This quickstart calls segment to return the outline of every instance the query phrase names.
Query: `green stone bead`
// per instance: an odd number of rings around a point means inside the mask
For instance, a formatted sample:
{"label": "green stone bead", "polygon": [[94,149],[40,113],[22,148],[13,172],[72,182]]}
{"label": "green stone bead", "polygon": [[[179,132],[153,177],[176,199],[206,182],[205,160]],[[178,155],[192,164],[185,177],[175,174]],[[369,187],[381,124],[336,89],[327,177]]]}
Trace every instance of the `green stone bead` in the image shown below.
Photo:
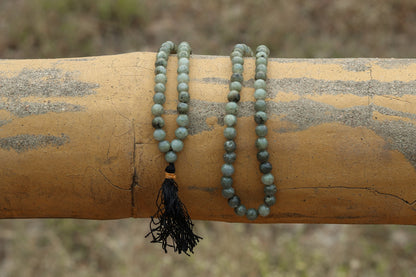
{"label": "green stone bead", "polygon": [[177,139],[173,139],[175,140],[172,140],[171,145],[173,151],[175,152],[179,152],[183,149],[184,145],[184,144],[181,140]]}
{"label": "green stone bead", "polygon": [[238,196],[235,195],[233,196],[232,197],[228,199],[228,203],[231,208],[235,208],[239,206],[240,204],[240,200]]}
{"label": "green stone bead", "polygon": [[178,58],[188,58],[190,57],[190,53],[187,51],[181,51],[177,54]]}
{"label": "green stone bead", "polygon": [[236,44],[234,47],[234,49],[240,51],[242,53],[246,53],[247,49],[248,46],[244,44]]}
{"label": "green stone bead", "polygon": [[184,41],[182,42],[178,45],[178,49],[183,48],[191,49],[190,44],[188,42]]}
{"label": "green stone bead", "polygon": [[258,124],[264,124],[267,120],[267,114],[265,112],[259,111],[258,113],[257,111],[254,117],[255,122]]}
{"label": "green stone bead", "polygon": [[264,150],[266,150],[268,146],[268,142],[266,138],[262,137],[259,138],[258,137],[255,144],[257,148],[259,151]]}
{"label": "green stone bead", "polygon": [[183,127],[187,127],[189,124],[189,119],[188,115],[184,114],[179,114],[176,119],[176,121],[178,125],[178,126]]}
{"label": "green stone bead", "polygon": [[227,114],[226,116],[225,114],[224,120],[224,124],[229,127],[232,127],[236,125],[237,121],[237,119],[235,115]]}
{"label": "green stone bead", "polygon": [[156,93],[159,92],[164,93],[166,90],[166,88],[164,84],[160,83],[156,83],[154,89],[154,90]]}
{"label": "green stone bead", "polygon": [[267,95],[266,91],[263,89],[256,89],[254,93],[254,96],[256,100],[265,100]]}
{"label": "green stone bead", "polygon": [[269,215],[270,213],[270,209],[267,205],[263,204],[261,204],[258,209],[258,212],[260,216],[265,217]]}
{"label": "green stone bead", "polygon": [[266,110],[266,102],[263,100],[257,100],[255,103],[255,108],[256,112],[260,111],[265,112]]}
{"label": "green stone bead", "polygon": [[267,78],[267,73],[263,71],[259,71],[255,73],[255,80],[260,80],[258,79],[266,80]]}
{"label": "green stone bead", "polygon": [[240,205],[234,209],[235,213],[239,216],[244,216],[246,214],[247,210],[245,206],[244,205]]}
{"label": "green stone bead", "polygon": [[230,153],[235,151],[236,149],[236,143],[232,140],[227,140],[224,144],[224,148],[227,153]]}
{"label": "green stone bead", "polygon": [[159,129],[164,127],[165,123],[163,118],[159,116],[155,117],[152,121],[152,125],[155,129]]}
{"label": "green stone bead", "polygon": [[153,99],[154,103],[159,104],[164,104],[166,100],[166,98],[164,94],[165,93],[158,92],[156,94],[155,92]]}
{"label": "green stone bead", "polygon": [[163,114],[164,110],[162,105],[160,104],[154,104],[151,109],[152,114],[156,116],[159,116]]}
{"label": "green stone bead", "polygon": [[256,49],[256,53],[260,52],[264,52],[268,55],[270,55],[270,51],[268,47],[264,45],[259,45]]}
{"label": "green stone bead", "polygon": [[273,174],[269,173],[265,174],[261,177],[261,179],[262,183],[265,185],[272,185],[274,182],[274,178]]}
{"label": "green stone bead", "polygon": [[159,141],[163,141],[166,137],[166,134],[164,130],[160,129],[156,129],[153,134],[155,140]]}
{"label": "green stone bead", "polygon": [[190,101],[190,94],[186,91],[181,91],[180,93],[179,91],[178,99],[180,102],[187,103]]}
{"label": "green stone bead", "polygon": [[185,65],[189,67],[189,59],[187,58],[179,58],[178,62],[178,66]]}
{"label": "green stone bead", "polygon": [[246,213],[247,219],[251,220],[255,220],[258,216],[258,213],[256,209],[252,208],[248,209]]}
{"label": "green stone bead", "polygon": [[162,141],[160,141],[158,145],[159,150],[164,153],[168,152],[170,149],[170,143],[166,140]]}
{"label": "green stone bead", "polygon": [[257,89],[266,89],[266,82],[264,80],[258,79],[260,80],[256,80],[254,83],[254,88]]}
{"label": "green stone bead", "polygon": [[179,83],[178,82],[177,91],[180,92],[184,91],[188,92],[189,88],[188,84],[183,82]]}
{"label": "green stone bead", "polygon": [[259,151],[257,154],[257,160],[262,163],[267,162],[269,158],[269,154],[267,150],[262,150],[264,151]]}
{"label": "green stone bead", "polygon": [[265,137],[267,135],[268,131],[268,129],[266,125],[262,124],[257,126],[256,125],[255,131],[257,135],[257,136],[261,137]]}
{"label": "green stone bead", "polygon": [[236,102],[236,103],[240,101],[240,95],[238,91],[234,90],[233,90],[229,92],[227,97],[228,101]]}
{"label": "green stone bead", "polygon": [[244,63],[244,58],[239,56],[236,56],[232,58],[231,61],[233,65],[238,64],[243,65]]}
{"label": "green stone bead", "polygon": [[236,102],[228,102],[225,107],[225,110],[227,114],[229,114],[236,115],[238,111],[238,106]]}
{"label": "green stone bead", "polygon": [[159,52],[164,52],[168,55],[171,54],[171,50],[172,50],[170,46],[161,46],[159,50]]}
{"label": "green stone bead", "polygon": [[175,130],[175,135],[178,139],[183,140],[188,136],[188,130],[184,127],[180,127]]}
{"label": "green stone bead", "polygon": [[180,73],[177,77],[177,82],[180,83],[188,83],[189,81],[189,75],[185,73]]}
{"label": "green stone bead", "polygon": [[162,51],[161,51],[157,53],[156,58],[157,59],[168,59],[168,54],[166,52]]}
{"label": "green stone bead", "polygon": [[187,114],[189,110],[189,105],[187,103],[179,102],[177,106],[177,110],[179,114]]}
{"label": "green stone bead", "polygon": [[268,57],[267,53],[266,53],[262,51],[256,53],[256,58],[263,57],[263,58],[267,58]]}
{"label": "green stone bead", "polygon": [[230,187],[231,188],[226,188],[222,190],[222,193],[223,197],[228,199],[234,196],[235,195],[235,191],[234,188]]}
{"label": "green stone bead", "polygon": [[243,76],[242,74],[238,73],[233,73],[231,76],[231,82],[238,82],[242,83],[244,81]]}
{"label": "green stone bead", "polygon": [[267,59],[263,57],[260,57],[256,59],[256,64],[255,62],[256,66],[257,66],[261,64],[266,65],[268,64],[268,60]]}
{"label": "green stone bead", "polygon": [[270,173],[272,169],[272,167],[271,163],[267,162],[263,162],[265,163],[261,163],[259,167],[261,172],[265,174]]}
{"label": "green stone bead", "polygon": [[232,67],[232,72],[234,73],[238,73],[242,74],[244,72],[244,68],[242,64],[235,63],[237,64],[233,64]]}
{"label": "green stone bead", "polygon": [[166,72],[167,72],[165,67],[163,66],[157,66],[155,69],[155,73],[158,74],[165,74],[166,76]]}
{"label": "green stone bead", "polygon": [[231,187],[233,183],[233,179],[231,177],[227,177],[223,176],[221,179],[221,184],[223,188],[229,188]]}
{"label": "green stone bead", "polygon": [[189,74],[189,67],[186,65],[180,65],[179,67],[178,65],[177,73],[179,74],[184,73]]}
{"label": "green stone bead", "polygon": [[274,195],[277,191],[277,187],[273,184],[271,185],[266,185],[264,188],[264,192],[266,195],[267,196],[274,196]]}
{"label": "green stone bead", "polygon": [[226,153],[223,155],[223,159],[225,163],[230,164],[234,163],[236,159],[236,153],[234,152],[229,152],[231,153]]}
{"label": "green stone bead", "polygon": [[265,204],[270,207],[276,203],[276,198],[273,196],[267,195],[269,196],[265,196],[264,201]]}
{"label": "green stone bead", "polygon": [[177,156],[175,152],[171,151],[170,151],[166,153],[165,156],[165,160],[169,163],[173,163],[177,160]]}
{"label": "green stone bead", "polygon": [[230,90],[235,90],[239,92],[240,92],[242,88],[242,84],[239,82],[234,81],[236,82],[231,82],[229,86]]}
{"label": "green stone bead", "polygon": [[260,64],[256,66],[256,72],[267,72],[267,66],[263,64]]}
{"label": "green stone bead", "polygon": [[155,65],[156,67],[161,66],[166,67],[167,65],[167,60],[165,59],[157,59],[157,62],[156,60]]}
{"label": "green stone bead", "polygon": [[230,55],[231,60],[235,57],[242,57],[243,55],[244,54],[239,51],[234,50]]}
{"label": "green stone bead", "polygon": [[174,49],[175,47],[175,43],[171,41],[167,41],[163,43],[162,43],[161,47],[166,47],[170,49]]}
{"label": "green stone bead", "polygon": [[237,133],[235,128],[231,127],[228,127],[224,129],[224,134],[225,138],[229,139],[227,140],[232,140],[236,137]]}

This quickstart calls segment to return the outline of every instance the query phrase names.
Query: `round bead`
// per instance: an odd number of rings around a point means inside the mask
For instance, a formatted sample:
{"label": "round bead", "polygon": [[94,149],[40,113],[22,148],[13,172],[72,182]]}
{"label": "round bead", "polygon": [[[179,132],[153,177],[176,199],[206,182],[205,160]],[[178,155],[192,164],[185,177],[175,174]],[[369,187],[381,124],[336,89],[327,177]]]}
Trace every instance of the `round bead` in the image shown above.
{"label": "round bead", "polygon": [[231,164],[235,162],[236,158],[236,154],[235,152],[231,152],[229,153],[225,153],[223,156],[224,162],[228,164]]}
{"label": "round bead", "polygon": [[244,60],[243,57],[237,56],[236,56],[232,58],[231,61],[233,65],[238,64],[242,65],[244,64]]}
{"label": "round bead", "polygon": [[235,211],[235,213],[239,216],[244,216],[246,214],[247,210],[245,206],[244,205],[240,205],[236,207],[234,211]]}
{"label": "round bead", "polygon": [[228,199],[229,198],[233,197],[235,193],[235,192],[234,188],[230,187],[228,188],[224,188],[222,191],[222,193],[223,197]]}
{"label": "round bead", "polygon": [[233,81],[235,82],[231,82],[229,86],[230,90],[235,90],[239,92],[240,92],[242,88],[242,84],[239,82]]}
{"label": "round bead", "polygon": [[168,151],[165,155],[165,160],[169,163],[173,163],[177,160],[177,156],[175,152],[171,151]]}
{"label": "round bead", "polygon": [[267,70],[267,66],[263,64],[258,64],[260,65],[256,66],[256,72],[265,72],[266,74]]}
{"label": "round bead", "polygon": [[159,104],[164,104],[166,100],[166,98],[164,94],[165,93],[159,92],[155,93],[155,94],[153,98],[154,103]]}
{"label": "round bead", "polygon": [[259,151],[264,150],[266,150],[268,145],[268,142],[266,138],[262,137],[261,137],[257,139],[255,144],[257,148]]}
{"label": "round bead", "polygon": [[255,64],[256,62],[256,66],[260,65],[261,64],[266,65],[268,64],[268,60],[267,59],[263,57],[259,57],[258,59],[257,57]]}
{"label": "round bead", "polygon": [[265,185],[272,185],[274,182],[274,178],[273,174],[269,173],[265,174],[261,177],[261,179],[262,183]]}
{"label": "round bead", "polygon": [[159,83],[166,84],[167,80],[166,75],[164,74],[157,74],[155,77],[155,83]]}
{"label": "round bead", "polygon": [[154,90],[157,94],[159,92],[164,93],[166,90],[166,88],[164,84],[160,83],[156,83],[154,89]]}
{"label": "round bead", "polygon": [[228,126],[228,127],[232,127],[233,126],[237,123],[237,119],[235,115],[229,114],[227,114],[224,118],[224,124]]}
{"label": "round bead", "polygon": [[189,88],[188,84],[183,82],[179,83],[178,82],[177,91],[180,92],[184,91],[188,92]]}
{"label": "round bead", "polygon": [[177,82],[180,83],[185,82],[183,83],[188,83],[189,81],[189,75],[185,73],[180,73],[177,77]]}
{"label": "round bead", "polygon": [[165,141],[160,141],[158,145],[159,150],[164,153],[168,152],[170,149],[170,143],[168,141],[164,140]]}
{"label": "round bead", "polygon": [[256,126],[255,131],[257,135],[257,136],[261,137],[265,137],[267,135],[268,131],[268,129],[266,125],[263,124],[259,124],[261,125]]}
{"label": "round bead", "polygon": [[244,79],[243,80],[243,75],[239,73],[233,73],[231,76],[231,82],[238,82],[242,83]]}
{"label": "round bead", "polygon": [[269,162],[263,162],[265,163],[261,163],[259,167],[261,172],[265,174],[270,173],[272,169],[272,164]]}
{"label": "round bead", "polygon": [[227,114],[229,114],[236,115],[238,111],[238,106],[236,102],[228,102],[225,107],[225,110]]}
{"label": "round bead", "polygon": [[233,196],[232,197],[228,199],[228,203],[230,207],[235,208],[239,206],[240,204],[240,200],[238,196],[235,195]]}
{"label": "round bead", "polygon": [[188,92],[186,91],[182,91],[180,92],[179,93],[178,98],[180,102],[188,103],[190,100],[190,96]]}
{"label": "round bead", "polygon": [[156,60],[155,65],[156,67],[161,66],[166,67],[167,65],[167,60],[165,59],[157,59],[157,62]]}
{"label": "round bead", "polygon": [[270,51],[268,47],[264,45],[259,45],[256,49],[256,53],[260,52],[264,52],[268,55],[270,55]]}
{"label": "round bead", "polygon": [[266,102],[263,100],[257,100],[255,103],[255,107],[254,105],[256,112],[261,111],[265,112],[266,110]]}
{"label": "round bead", "polygon": [[243,65],[238,63],[234,64],[232,66],[232,72],[234,73],[238,73],[242,74],[244,70],[243,67]]}
{"label": "round bead", "polygon": [[187,58],[179,58],[178,62],[178,66],[184,65],[189,66],[189,59]]}
{"label": "round bead", "polygon": [[258,213],[256,209],[252,208],[248,209],[246,213],[247,219],[251,220],[255,220],[258,216]]}
{"label": "round bead", "polygon": [[262,163],[267,162],[269,158],[269,154],[267,150],[262,150],[264,151],[259,151],[257,154],[257,160]]}
{"label": "round bead", "polygon": [[267,114],[265,112],[259,111],[258,113],[257,111],[254,117],[255,122],[258,124],[264,124],[267,120]]}
{"label": "round bead", "polygon": [[237,133],[235,128],[231,127],[228,127],[224,129],[224,134],[225,138],[227,138],[229,140],[233,140],[236,136]]}
{"label": "round bead", "polygon": [[184,73],[188,74],[189,72],[189,67],[186,65],[179,65],[177,71],[178,74]]}
{"label": "round bead", "polygon": [[255,73],[255,80],[262,79],[262,80],[266,80],[267,78],[267,73],[263,71],[259,71]]}
{"label": "round bead", "polygon": [[169,49],[174,49],[175,47],[175,43],[174,43],[171,41],[167,41],[163,43],[162,43],[161,47],[167,47]]}
{"label": "round bead", "polygon": [[261,204],[258,209],[258,211],[259,215],[265,217],[269,215],[270,213],[270,209],[267,205],[263,204]]}
{"label": "round bead", "polygon": [[154,104],[151,109],[152,114],[156,116],[159,116],[163,114],[164,110],[162,105],[158,104]]}
{"label": "round bead", "polygon": [[190,57],[190,53],[186,51],[181,51],[177,54],[178,58],[188,58]]}
{"label": "round bead", "polygon": [[165,67],[163,66],[157,66],[155,69],[155,73],[158,74],[166,74],[166,72],[167,72]]}
{"label": "round bead", "polygon": [[221,179],[221,184],[223,188],[229,188],[231,187],[233,183],[233,179],[231,177],[227,177],[223,176]]}
{"label": "round bead", "polygon": [[185,127],[189,125],[189,119],[188,115],[184,114],[179,114],[176,119],[176,121],[178,125],[178,126]]}
{"label": "round bead", "polygon": [[234,50],[230,55],[231,60],[233,59],[231,58],[238,57],[242,57],[243,55],[243,53],[239,51]]}
{"label": "round bead", "polygon": [[227,140],[224,144],[224,148],[227,153],[230,153],[235,151],[236,149],[236,143],[232,140]]}
{"label": "round bead", "polygon": [[163,118],[158,116],[159,117],[155,117],[152,121],[152,124],[153,128],[158,129],[163,128],[165,123]]}
{"label": "round bead", "polygon": [[268,206],[270,207],[271,206],[275,204],[276,202],[276,198],[273,196],[268,195],[268,197],[267,195],[264,199],[264,203]]}
{"label": "round bead", "polygon": [[254,83],[254,88],[257,89],[266,89],[266,82],[264,80],[258,79],[260,80],[256,80]]}
{"label": "round bead", "polygon": [[254,96],[256,100],[265,100],[267,95],[266,91],[263,89],[256,89],[254,93]]}
{"label": "round bead", "polygon": [[256,58],[262,57],[267,58],[268,57],[267,53],[266,53],[262,51],[256,53]]}
{"label": "round bead", "polygon": [[160,129],[156,129],[153,134],[155,140],[159,141],[163,141],[166,137],[166,134],[164,130]]}
{"label": "round bead", "polygon": [[277,191],[277,189],[275,185],[273,184],[271,185],[266,185],[264,188],[264,192],[266,195],[267,196],[274,196],[274,195]]}
{"label": "round bead", "polygon": [[223,176],[227,177],[231,177],[234,172],[234,167],[230,164],[223,164],[223,167],[222,165],[221,170],[223,174]]}
{"label": "round bead", "polygon": [[188,135],[188,130],[184,127],[180,127],[175,130],[175,135],[177,138],[181,140],[185,139]]}
{"label": "round bead", "polygon": [[178,49],[183,48],[191,49],[190,44],[188,42],[184,41],[182,42],[178,45]]}
{"label": "round bead", "polygon": [[179,152],[183,149],[184,145],[184,144],[181,140],[177,139],[173,139],[175,140],[172,140],[171,145],[173,151],[175,152]]}
{"label": "round bead", "polygon": [[168,54],[165,52],[161,51],[157,53],[156,58],[159,59],[168,59]]}
{"label": "round bead", "polygon": [[238,91],[234,90],[230,91],[227,97],[228,101],[236,102],[236,103],[240,101],[240,95]]}
{"label": "round bead", "polygon": [[234,49],[239,51],[243,54],[245,54],[247,51],[248,46],[244,44],[236,44],[234,47]]}
{"label": "round bead", "polygon": [[179,114],[187,114],[189,110],[189,105],[187,103],[179,102],[177,106],[177,110]]}

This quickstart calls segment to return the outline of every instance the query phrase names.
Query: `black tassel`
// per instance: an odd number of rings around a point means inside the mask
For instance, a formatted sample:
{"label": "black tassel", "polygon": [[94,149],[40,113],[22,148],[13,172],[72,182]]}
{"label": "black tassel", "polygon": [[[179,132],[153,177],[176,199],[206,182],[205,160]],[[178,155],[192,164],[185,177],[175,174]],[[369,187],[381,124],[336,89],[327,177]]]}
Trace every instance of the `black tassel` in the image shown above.
{"label": "black tassel", "polygon": [[173,163],[170,163],[165,170],[167,175],[159,191],[156,203],[158,209],[154,216],[151,217],[150,226],[150,231],[146,236],[152,235],[152,243],[161,243],[166,254],[167,252],[167,247],[171,247],[179,254],[184,253],[189,256],[188,249],[192,254],[194,248],[202,237],[194,234],[192,230],[194,225],[184,205],[178,197],[178,186],[174,179],[175,167]]}

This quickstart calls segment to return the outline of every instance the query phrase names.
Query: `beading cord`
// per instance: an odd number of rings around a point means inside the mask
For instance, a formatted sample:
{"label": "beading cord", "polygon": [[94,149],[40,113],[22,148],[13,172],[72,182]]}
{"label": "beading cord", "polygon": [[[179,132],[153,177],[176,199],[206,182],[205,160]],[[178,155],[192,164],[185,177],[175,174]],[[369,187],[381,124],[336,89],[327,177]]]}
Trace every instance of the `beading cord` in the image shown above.
{"label": "beading cord", "polygon": [[[150,226],[150,231],[146,236],[152,235],[152,243],[161,243],[164,251],[167,252],[167,247],[172,247],[175,252],[182,253],[189,255],[188,250],[193,254],[193,249],[202,238],[193,233],[193,224],[185,206],[178,197],[178,186],[174,179],[176,179],[174,162],[177,160],[177,153],[181,151],[184,145],[183,141],[188,135],[187,127],[189,124],[188,114],[190,97],[189,92],[189,60],[191,52],[191,46],[186,42],[181,42],[177,47],[172,41],[168,41],[162,44],[156,56],[155,69],[155,85],[154,89],[155,93],[153,98],[154,104],[151,109],[153,116],[152,125],[155,129],[153,136],[159,142],[158,147],[161,152],[165,154],[165,161],[170,164],[165,168],[165,179],[159,191],[156,202],[157,212],[151,217]],[[166,123],[161,116],[164,112],[163,104],[166,102],[165,92],[167,79],[166,74],[167,63],[169,55],[177,52],[178,57],[177,80],[178,101],[177,109],[178,115],[176,121],[179,127],[175,131],[176,138],[170,142],[166,140],[166,132],[162,129]]]}
{"label": "beading cord", "polygon": [[227,127],[224,130],[224,135],[227,140],[224,144],[225,153],[223,157],[225,162],[221,169],[223,175],[221,179],[222,190],[222,194],[228,201],[229,206],[233,208],[236,214],[240,216],[245,216],[250,220],[255,220],[260,215],[266,218],[270,213],[270,207],[276,203],[275,193],[277,189],[274,183],[274,177],[271,171],[273,166],[268,162],[269,154],[267,150],[268,144],[266,137],[268,130],[265,124],[267,120],[266,107],[265,99],[267,94],[266,89],[267,69],[268,57],[270,53],[269,49],[263,45],[258,46],[256,50],[256,67],[254,87],[255,89],[254,96],[256,100],[254,105],[255,111],[254,119],[257,124],[255,130],[258,137],[255,143],[258,150],[257,158],[260,163],[259,169],[263,174],[260,181],[264,184],[264,203],[259,206],[258,209],[252,208],[247,209],[241,202],[234,189],[232,176],[235,170],[233,164],[236,159],[236,144],[234,140],[237,134],[235,127],[237,122],[238,104],[243,81],[244,61],[243,56],[253,56],[252,50],[246,44],[237,44],[231,54],[232,70],[231,81],[229,87],[228,102],[225,107],[226,114],[224,118],[224,123]]}

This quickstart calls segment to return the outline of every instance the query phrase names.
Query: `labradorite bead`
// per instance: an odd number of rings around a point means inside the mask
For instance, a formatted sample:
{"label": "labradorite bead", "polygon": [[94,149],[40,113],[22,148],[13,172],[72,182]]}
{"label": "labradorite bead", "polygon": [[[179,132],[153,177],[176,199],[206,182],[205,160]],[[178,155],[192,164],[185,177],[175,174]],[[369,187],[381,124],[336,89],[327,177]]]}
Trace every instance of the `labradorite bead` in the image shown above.
{"label": "labradorite bead", "polygon": [[224,124],[228,126],[228,127],[232,127],[233,126],[237,123],[237,119],[235,115],[230,114],[226,114],[228,115],[225,115],[224,120]]}
{"label": "labradorite bead", "polygon": [[184,127],[180,127],[175,130],[175,135],[178,139],[182,140],[186,138],[188,136],[188,132],[186,128]]}
{"label": "labradorite bead", "polygon": [[228,199],[228,203],[230,207],[235,208],[239,206],[240,204],[240,200],[238,196],[235,195],[233,196],[232,197]]}
{"label": "labradorite bead", "polygon": [[235,82],[231,82],[229,86],[230,90],[235,90],[239,92],[240,92],[242,88],[242,84],[239,82],[233,81]]}
{"label": "labradorite bead", "polygon": [[243,57],[237,56],[236,56],[232,58],[231,61],[233,65],[238,64],[242,65],[244,64],[244,60]]}
{"label": "labradorite bead", "polygon": [[261,172],[265,174],[270,173],[272,169],[272,164],[269,162],[263,162],[265,163],[261,163],[259,167]]}
{"label": "labradorite bead", "polygon": [[177,54],[178,58],[188,58],[190,57],[190,53],[187,51],[181,51]]}
{"label": "labradorite bead", "polygon": [[182,42],[178,45],[178,49],[180,48],[184,48],[182,47],[189,49],[191,49],[190,44],[188,42],[184,41]]}
{"label": "labradorite bead", "polygon": [[189,124],[189,119],[188,115],[184,114],[179,114],[176,119],[176,121],[178,125],[179,126],[183,127],[187,127]]}
{"label": "labradorite bead", "polygon": [[236,154],[235,152],[231,152],[229,153],[225,153],[223,156],[224,162],[228,164],[231,164],[235,162],[236,158]]}
{"label": "labradorite bead", "polygon": [[264,203],[268,206],[270,207],[271,206],[275,204],[276,202],[276,198],[273,196],[268,195],[268,197],[267,195],[264,199]]}
{"label": "labradorite bead", "polygon": [[164,93],[166,90],[166,88],[164,84],[160,83],[156,83],[154,89],[154,90],[156,93],[159,92]]}
{"label": "labradorite bead", "polygon": [[159,116],[163,114],[164,110],[162,105],[160,104],[154,104],[151,109],[152,114],[156,116]]}
{"label": "labradorite bead", "polygon": [[179,58],[178,62],[178,66],[184,65],[189,66],[189,59],[187,58]]}
{"label": "labradorite bead", "polygon": [[259,45],[256,49],[256,53],[259,52],[264,52],[268,55],[270,55],[270,51],[268,47],[264,45]]}
{"label": "labradorite bead", "polygon": [[234,209],[236,210],[234,210],[237,215],[239,216],[243,216],[245,215],[247,210],[245,206],[243,205],[239,205],[239,206]]}
{"label": "labradorite bead", "polygon": [[169,163],[173,163],[177,160],[177,156],[175,152],[171,151],[168,151],[165,155],[165,160]]}
{"label": "labradorite bead", "polygon": [[274,195],[277,191],[277,189],[275,185],[273,184],[269,185],[266,185],[264,188],[264,192],[266,195],[267,196],[274,196]]}
{"label": "labradorite bead", "polygon": [[256,89],[254,93],[254,96],[256,100],[265,100],[266,98],[267,93],[266,92],[264,89]]}
{"label": "labradorite bead", "polygon": [[240,96],[239,92],[235,90],[231,90],[228,94],[229,95],[227,97],[228,101],[236,102],[236,103],[240,101]]}
{"label": "labradorite bead", "polygon": [[158,129],[163,128],[163,127],[165,123],[163,118],[158,116],[159,117],[155,117],[152,121],[152,126],[156,129]]}
{"label": "labradorite bead", "polygon": [[166,45],[165,46],[161,46],[159,50],[159,52],[165,52],[168,56],[171,52],[171,47]]}
{"label": "labradorite bead", "polygon": [[224,148],[227,153],[230,153],[235,151],[236,149],[236,143],[232,140],[227,140],[224,144]]}
{"label": "labradorite bead", "polygon": [[235,192],[234,188],[230,187],[228,188],[224,188],[222,191],[222,193],[223,197],[228,199],[234,196]]}
{"label": "labradorite bead", "polygon": [[239,50],[240,52],[244,54],[245,52],[246,54],[247,49],[247,45],[243,44],[236,44],[234,47],[235,50]]}
{"label": "labradorite bead", "polygon": [[242,74],[244,70],[243,65],[241,64],[235,63],[237,64],[233,64],[232,67],[232,72],[234,73],[238,73]]}
{"label": "labradorite bead", "polygon": [[166,98],[164,94],[160,92],[156,92],[158,93],[155,93],[153,99],[154,103],[159,104],[164,104],[166,100]]}
{"label": "labradorite bead", "polygon": [[264,151],[259,151],[257,154],[257,158],[259,162],[263,163],[268,161],[269,157],[269,154],[267,150],[262,150]]}
{"label": "labradorite bead", "polygon": [[156,60],[155,65],[156,67],[161,66],[166,67],[167,65],[167,60],[165,59],[157,59],[157,62]]}
{"label": "labradorite bead", "polygon": [[266,110],[266,102],[263,100],[258,100],[254,103],[256,104],[254,106],[257,113],[257,111],[261,111],[265,112]]}
{"label": "labradorite bead", "polygon": [[266,80],[267,78],[267,73],[263,71],[259,71],[255,73],[255,80],[262,79],[262,80]]}
{"label": "labradorite bead", "polygon": [[267,114],[265,112],[259,111],[258,113],[257,111],[254,117],[255,122],[258,124],[264,124],[267,120]]}
{"label": "labradorite bead", "polygon": [[257,136],[261,137],[265,137],[267,135],[268,131],[268,129],[266,125],[263,124],[259,124],[261,125],[256,126],[255,131],[257,135]]}
{"label": "labradorite bead", "polygon": [[155,140],[160,141],[162,141],[166,138],[166,134],[164,130],[160,129],[156,129],[153,134],[153,135],[155,139]]}
{"label": "labradorite bead", "polygon": [[166,52],[160,51],[159,51],[156,56],[157,59],[168,59],[168,54]]}
{"label": "labradorite bead", "polygon": [[175,48],[175,44],[171,41],[165,41],[167,42],[162,43],[161,47],[166,47],[170,49],[174,49]]}
{"label": "labradorite bead", "polygon": [[268,60],[267,59],[263,57],[260,57],[256,59],[256,66],[260,65],[261,64],[266,65],[268,64]]}
{"label": "labradorite bead", "polygon": [[266,82],[264,80],[258,79],[260,80],[256,80],[254,83],[254,88],[257,89],[266,89]]}
{"label": "labradorite bead", "polygon": [[233,179],[231,177],[227,177],[223,176],[221,179],[221,184],[223,188],[227,188],[231,187],[233,183]]}
{"label": "labradorite bead", "polygon": [[266,53],[262,51],[256,53],[256,58],[263,57],[263,58],[267,58],[268,57],[267,53]]}
{"label": "labradorite bead", "polygon": [[249,220],[254,220],[258,217],[258,213],[256,209],[252,208],[251,208],[247,210],[246,215]]}
{"label": "labradorite bead", "polygon": [[180,92],[179,93],[178,98],[180,102],[187,103],[190,101],[190,96],[188,92],[186,91],[182,91]]}
{"label": "labradorite bead", "polygon": [[270,213],[270,209],[267,205],[263,204],[261,204],[258,209],[259,216],[260,215],[264,217],[268,216]]}
{"label": "labradorite bead", "polygon": [[165,67],[163,66],[157,66],[155,69],[155,73],[158,74],[166,74],[166,72],[167,72]]}
{"label": "labradorite bead", "polygon": [[230,54],[231,61],[233,59],[231,58],[238,57],[242,57],[243,55],[243,53],[239,51],[235,50]]}
{"label": "labradorite bead", "polygon": [[274,178],[273,174],[269,173],[265,174],[261,177],[261,179],[262,183],[265,185],[272,185],[274,182]]}
{"label": "labradorite bead", "polygon": [[229,140],[233,140],[236,136],[237,133],[235,128],[231,127],[228,127],[224,129],[224,134],[225,138],[227,138]]}
{"label": "labradorite bead", "polygon": [[168,152],[170,149],[170,143],[166,140],[162,141],[160,141],[158,145],[159,150],[164,153]]}
{"label": "labradorite bead", "polygon": [[234,102],[228,102],[225,107],[225,110],[227,114],[229,114],[236,115],[238,111],[238,105]]}
{"label": "labradorite bead", "polygon": [[178,65],[177,73],[179,74],[184,73],[188,74],[189,72],[189,67],[186,65],[180,65],[179,67]]}
{"label": "labradorite bead", "polygon": [[266,138],[262,137],[256,139],[256,143],[255,144],[259,151],[264,150],[266,150],[268,145],[268,142]]}
{"label": "labradorite bead", "polygon": [[258,64],[260,65],[256,66],[256,72],[267,72],[267,66],[263,64]]}
{"label": "labradorite bead", "polygon": [[189,88],[188,84],[183,82],[179,83],[178,82],[177,91],[180,92],[184,91],[188,92]]}
{"label": "labradorite bead", "polygon": [[179,114],[187,114],[189,110],[189,105],[187,103],[179,102],[177,106],[177,110]]}
{"label": "labradorite bead", "polygon": [[179,83],[183,83],[181,82],[188,83],[189,81],[189,75],[185,73],[180,73],[177,77],[178,84]]}
{"label": "labradorite bead", "polygon": [[177,139],[173,139],[171,143],[171,147],[174,152],[180,152],[183,148],[184,144],[181,140]]}
{"label": "labradorite bead", "polygon": [[241,82],[239,83],[243,82],[244,78],[243,80],[243,75],[239,73],[233,73],[231,76],[231,82],[237,81],[235,82]]}

